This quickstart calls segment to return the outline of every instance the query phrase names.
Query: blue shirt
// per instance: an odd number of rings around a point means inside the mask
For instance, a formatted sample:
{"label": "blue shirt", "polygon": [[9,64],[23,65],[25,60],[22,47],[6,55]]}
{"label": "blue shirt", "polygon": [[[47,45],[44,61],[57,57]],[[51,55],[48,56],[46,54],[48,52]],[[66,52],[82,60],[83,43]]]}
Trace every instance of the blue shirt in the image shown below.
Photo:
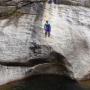
{"label": "blue shirt", "polygon": [[51,30],[51,25],[50,24],[46,24],[44,25],[44,29],[46,32],[50,32]]}

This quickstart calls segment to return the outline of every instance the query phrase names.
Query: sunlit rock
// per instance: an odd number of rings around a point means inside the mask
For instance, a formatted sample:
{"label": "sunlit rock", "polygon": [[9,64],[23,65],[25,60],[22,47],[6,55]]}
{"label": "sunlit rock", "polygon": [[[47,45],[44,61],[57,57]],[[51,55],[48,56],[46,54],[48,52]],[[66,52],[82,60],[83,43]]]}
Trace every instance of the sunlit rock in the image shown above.
{"label": "sunlit rock", "polygon": [[71,64],[73,68],[73,70],[72,70],[75,76],[75,77],[80,79],[81,78],[85,75],[90,71],[90,64],[89,60],[90,56],[90,44],[89,40],[90,36],[89,37],[90,29],[89,31],[90,27],[89,26],[90,20],[89,15],[90,17],[90,9],[88,8],[83,7],[79,6],[75,6],[59,5],[52,4],[50,5],[46,5],[46,8],[43,15],[43,26],[46,20],[48,20],[52,27],[51,38],[46,38],[45,40],[48,44],[49,45],[52,47],[53,47],[53,49],[62,54],[65,56],[69,63],[71,63]]}

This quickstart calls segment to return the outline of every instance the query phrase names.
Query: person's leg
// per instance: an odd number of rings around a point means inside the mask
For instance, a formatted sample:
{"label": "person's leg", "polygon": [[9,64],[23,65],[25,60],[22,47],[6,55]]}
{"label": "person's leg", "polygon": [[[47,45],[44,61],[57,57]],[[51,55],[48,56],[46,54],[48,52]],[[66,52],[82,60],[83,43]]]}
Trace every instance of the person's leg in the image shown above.
{"label": "person's leg", "polygon": [[47,31],[45,31],[45,37],[47,37]]}
{"label": "person's leg", "polygon": [[50,37],[50,32],[48,32],[48,37]]}

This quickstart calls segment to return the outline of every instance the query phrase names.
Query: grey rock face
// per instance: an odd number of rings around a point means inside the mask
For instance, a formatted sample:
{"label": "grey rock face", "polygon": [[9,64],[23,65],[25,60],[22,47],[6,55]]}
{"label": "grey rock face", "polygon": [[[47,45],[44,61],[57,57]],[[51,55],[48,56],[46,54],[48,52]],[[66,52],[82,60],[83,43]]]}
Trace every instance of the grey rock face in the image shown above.
{"label": "grey rock face", "polygon": [[49,74],[47,75],[51,74],[56,75],[54,74],[59,75],[65,75],[73,78],[73,77],[69,75],[72,75],[72,72],[68,70],[66,66],[69,66],[69,64],[63,61],[66,60],[65,57],[60,54],[55,52],[51,52],[51,53],[45,56],[46,57],[42,57],[40,58],[41,57],[34,59],[36,58],[32,59],[29,59],[31,60],[25,63],[21,63],[17,62],[18,63],[14,62],[15,63],[11,62],[7,63],[8,62],[0,62],[1,66],[0,65],[1,70],[0,73],[0,77],[2,77],[1,81],[0,79],[0,84],[4,84],[11,81],[24,78],[24,77],[36,75],[41,74],[41,75],[45,74]]}
{"label": "grey rock face", "polygon": [[[90,7],[90,0],[48,0],[48,1],[49,3],[54,2],[56,4],[60,4],[73,5],[78,5]],[[8,5],[13,6],[11,5],[16,6],[20,6],[24,5],[28,3],[37,2],[46,2],[47,0],[0,0],[0,4],[3,5]]]}
{"label": "grey rock face", "polygon": [[[14,15],[12,15],[8,18],[0,19],[0,58],[1,70],[0,74],[2,78],[0,82],[0,84],[3,84],[10,81],[20,78],[25,77],[29,75],[33,72],[34,73],[43,73],[43,70],[47,70],[44,72],[49,73],[60,73],[56,71],[61,71],[61,68],[57,69],[56,66],[58,66],[57,64],[53,65],[47,63],[56,63],[59,62],[63,63],[65,68],[68,69],[66,70],[71,69],[75,78],[79,78],[80,79],[87,75],[90,70],[90,60],[89,62],[90,56],[90,43],[89,41],[90,37],[89,32],[90,34],[90,24],[89,26],[90,20],[90,9],[88,8],[83,7],[79,6],[72,6],[66,5],[50,4],[36,3],[31,5],[34,5],[32,6],[28,5],[19,9],[18,11],[25,13],[23,14],[18,15],[18,13]],[[44,33],[43,26],[46,20],[50,20],[49,21],[52,27],[51,37],[49,38],[45,38]],[[64,59],[58,58],[58,57],[57,53],[55,58],[55,53],[51,54],[52,50],[53,51],[57,52],[64,57]],[[13,7],[8,9],[8,11],[2,8],[2,12],[14,11]],[[70,68],[66,65],[71,64]],[[69,2],[73,3],[70,1],[69,1]],[[5,6],[2,7],[5,8]],[[63,62],[60,61],[63,60]],[[44,64],[44,65],[40,65],[42,64]]]}
{"label": "grey rock face", "polygon": [[24,12],[25,15],[25,13],[30,14],[35,14],[33,15],[40,13],[39,10],[40,10],[44,11],[42,10],[45,4],[44,5],[45,1],[46,0],[6,0],[4,1],[0,1],[0,18],[9,18],[10,16],[14,16],[18,14],[19,15],[20,14],[21,16]]}

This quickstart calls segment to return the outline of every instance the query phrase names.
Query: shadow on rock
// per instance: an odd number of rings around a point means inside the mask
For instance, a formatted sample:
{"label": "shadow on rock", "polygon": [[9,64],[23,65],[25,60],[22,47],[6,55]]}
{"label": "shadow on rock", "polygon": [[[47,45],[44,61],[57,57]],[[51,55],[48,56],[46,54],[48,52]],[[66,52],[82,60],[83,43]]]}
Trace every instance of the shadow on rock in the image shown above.
{"label": "shadow on rock", "polygon": [[11,82],[7,84],[0,87],[0,90],[83,90],[80,86],[76,80],[72,79],[69,77],[65,75],[61,75],[60,77],[60,75],[50,74],[45,74],[41,75],[34,75],[29,77],[22,80]]}
{"label": "shadow on rock", "polygon": [[32,69],[30,69],[30,70],[26,72],[26,76],[32,75],[43,74],[54,74],[63,75],[67,75],[71,77],[73,77],[73,73],[67,68],[71,66],[63,55],[54,51],[53,51],[45,58],[39,58],[34,60],[30,60],[29,63],[33,64]]}

